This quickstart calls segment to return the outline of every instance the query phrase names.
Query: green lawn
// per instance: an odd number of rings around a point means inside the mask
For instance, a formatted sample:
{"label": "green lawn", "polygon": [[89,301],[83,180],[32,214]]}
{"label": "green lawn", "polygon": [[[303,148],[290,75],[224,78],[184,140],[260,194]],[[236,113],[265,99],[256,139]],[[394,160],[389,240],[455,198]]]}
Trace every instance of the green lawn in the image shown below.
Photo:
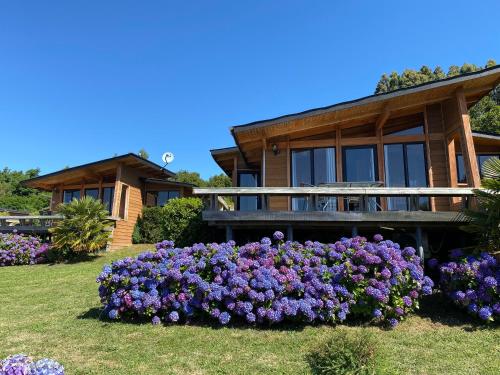
{"label": "green lawn", "polygon": [[288,327],[266,329],[232,327],[219,329],[207,326],[153,326],[149,324],[111,323],[97,320],[99,303],[95,278],[105,263],[143,250],[146,246],[142,245],[106,254],[92,261],[75,264],[45,265],[0,268],[0,358],[19,352],[28,353],[35,357],[51,357],[61,362],[70,374],[298,374],[308,373],[308,365],[304,358],[307,352],[325,340],[336,330],[358,331],[366,328],[373,332],[379,349],[378,366],[380,373],[423,374],[495,374],[500,367],[500,328],[496,327],[480,328],[460,312],[449,313],[449,305],[435,297],[424,302],[421,312],[410,318],[392,332],[375,327],[344,326]]}

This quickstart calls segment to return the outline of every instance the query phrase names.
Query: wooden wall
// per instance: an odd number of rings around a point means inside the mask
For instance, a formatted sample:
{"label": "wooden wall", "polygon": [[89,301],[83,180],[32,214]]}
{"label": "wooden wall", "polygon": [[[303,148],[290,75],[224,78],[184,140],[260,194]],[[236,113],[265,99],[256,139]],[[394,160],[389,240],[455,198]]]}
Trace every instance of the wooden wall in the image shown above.
{"label": "wooden wall", "polygon": [[[288,186],[288,168],[287,164],[288,160],[286,149],[281,151],[276,155],[270,150],[266,150],[266,164],[265,187],[281,187]],[[289,204],[289,197],[269,197],[269,209],[276,211],[284,211],[288,210]]]}
{"label": "wooden wall", "polygon": [[135,171],[129,168],[123,166],[121,172],[117,176],[117,180],[115,186],[115,195],[113,211],[113,216],[118,216],[118,210],[120,203],[121,192],[123,185],[127,185],[128,187],[127,201],[125,218],[117,221],[113,233],[113,237],[111,245],[111,250],[118,249],[132,244],[132,234],[138,218],[142,214],[143,200],[142,195],[143,183]]}
{"label": "wooden wall", "polygon": [[[448,162],[446,149],[446,145],[444,139],[439,140],[429,140],[428,143],[430,162],[428,161],[429,186],[434,187],[445,187],[449,186],[449,181]],[[426,123],[429,134],[444,134],[444,128],[441,104],[435,104],[426,106]],[[443,197],[438,198],[432,198],[434,210],[439,211],[445,211],[450,209],[450,202],[449,198]]]}

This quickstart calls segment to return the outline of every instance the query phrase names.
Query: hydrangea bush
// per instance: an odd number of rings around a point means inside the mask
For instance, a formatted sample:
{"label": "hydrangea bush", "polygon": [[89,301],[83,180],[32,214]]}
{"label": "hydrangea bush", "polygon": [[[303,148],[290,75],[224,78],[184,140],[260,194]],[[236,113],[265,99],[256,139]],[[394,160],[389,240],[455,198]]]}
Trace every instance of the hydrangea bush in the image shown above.
{"label": "hydrangea bush", "polygon": [[191,247],[176,248],[170,240],[156,244],[156,252],[145,252],[134,258],[129,257],[105,266],[97,280],[105,314],[110,318],[134,320],[149,318],[153,324],[182,322],[208,318],[225,325],[234,319],[252,324],[271,324],[285,321],[341,323],[350,314],[364,317],[395,326],[404,316],[418,307],[418,299],[421,294],[431,294],[433,282],[424,276],[420,261],[413,248],[400,249],[399,245],[375,235],[374,242],[368,242],[364,237],[346,238],[331,244],[308,241],[304,243],[284,241],[282,232],[275,232],[275,245],[267,238],[237,247],[233,241],[219,244],[196,244]]}
{"label": "hydrangea bush", "polygon": [[17,354],[8,357],[4,360],[0,360],[0,374],[3,375],[64,375],[64,367],[57,362],[51,359],[45,358],[35,361],[30,357],[23,354]]}
{"label": "hydrangea bush", "polygon": [[[479,318],[484,321],[496,321],[500,320],[500,268],[497,260],[492,256],[486,253],[476,256],[465,256],[458,250],[454,250],[451,255],[452,261],[439,265],[439,284],[444,293],[457,305],[465,309],[474,316]],[[429,260],[429,266],[433,267],[437,266],[437,260]]]}
{"label": "hydrangea bush", "polygon": [[49,249],[49,245],[45,243],[42,243],[38,237],[23,235],[25,234],[11,233],[4,234],[0,233],[0,266],[25,265],[35,264],[43,262]]}

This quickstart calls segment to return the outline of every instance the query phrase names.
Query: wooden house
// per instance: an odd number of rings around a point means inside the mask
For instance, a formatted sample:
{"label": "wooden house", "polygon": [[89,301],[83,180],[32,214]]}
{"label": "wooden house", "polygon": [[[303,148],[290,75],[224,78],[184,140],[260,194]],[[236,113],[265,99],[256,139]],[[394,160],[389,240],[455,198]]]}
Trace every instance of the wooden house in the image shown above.
{"label": "wooden house", "polygon": [[144,206],[162,206],[170,199],[192,195],[193,185],[170,180],[175,177],[174,173],[160,166],[133,153],[119,156],[65,169],[28,180],[24,182],[26,186],[52,192],[50,211],[56,211],[59,204],[69,202],[73,199],[89,196],[102,201],[115,221],[110,248],[115,249],[126,246],[131,245],[133,229]]}
{"label": "wooden house", "polygon": [[413,233],[420,247],[428,229],[436,228],[442,233],[444,228],[455,228],[465,221],[459,212],[473,194],[472,189],[480,186],[480,166],[488,157],[500,157],[500,136],[471,131],[468,109],[500,83],[500,65],[488,69],[381,94],[234,127],[230,131],[237,146],[211,150],[211,155],[226,174],[232,178],[233,187],[224,189],[194,189],[194,194],[211,198],[212,203],[221,196],[232,196],[236,202],[235,211],[206,210],[202,216],[211,225],[225,227],[228,239],[233,237],[233,229],[266,228],[285,228],[290,239],[296,229],[338,229],[356,234],[359,229],[402,228]]}

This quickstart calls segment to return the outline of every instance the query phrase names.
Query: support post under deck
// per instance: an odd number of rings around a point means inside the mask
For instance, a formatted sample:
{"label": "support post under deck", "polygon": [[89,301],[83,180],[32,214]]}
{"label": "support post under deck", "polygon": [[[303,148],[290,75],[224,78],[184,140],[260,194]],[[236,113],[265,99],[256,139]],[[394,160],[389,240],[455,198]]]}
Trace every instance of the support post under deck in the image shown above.
{"label": "support post under deck", "polygon": [[353,226],[352,229],[352,237],[354,237],[358,236],[358,230],[357,226]]}
{"label": "support post under deck", "polygon": [[226,242],[233,240],[233,233],[232,226],[228,225],[225,227],[226,233]]}
{"label": "support post under deck", "polygon": [[424,263],[424,253],[422,237],[422,230],[420,226],[417,226],[416,229],[416,241],[417,251],[422,263]]}
{"label": "support post under deck", "polygon": [[293,241],[293,228],[290,224],[288,227],[287,225],[287,241]]}

